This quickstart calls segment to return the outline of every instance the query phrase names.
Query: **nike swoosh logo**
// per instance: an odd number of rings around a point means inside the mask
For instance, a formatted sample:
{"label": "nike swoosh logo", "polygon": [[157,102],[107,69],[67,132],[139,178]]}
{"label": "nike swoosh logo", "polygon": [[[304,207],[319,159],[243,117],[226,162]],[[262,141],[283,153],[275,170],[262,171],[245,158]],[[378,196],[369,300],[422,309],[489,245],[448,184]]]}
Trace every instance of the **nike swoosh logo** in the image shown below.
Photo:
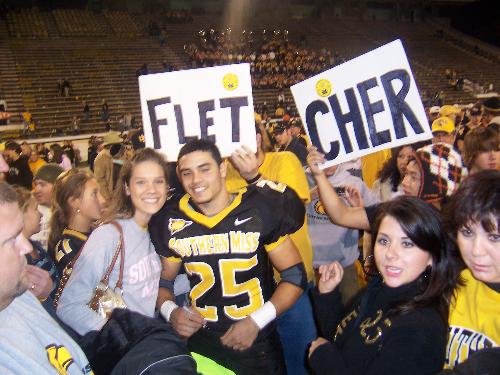
{"label": "nike swoosh logo", "polygon": [[238,226],[252,219],[252,217],[247,218],[242,220],[239,220],[237,217],[234,223],[235,226]]}

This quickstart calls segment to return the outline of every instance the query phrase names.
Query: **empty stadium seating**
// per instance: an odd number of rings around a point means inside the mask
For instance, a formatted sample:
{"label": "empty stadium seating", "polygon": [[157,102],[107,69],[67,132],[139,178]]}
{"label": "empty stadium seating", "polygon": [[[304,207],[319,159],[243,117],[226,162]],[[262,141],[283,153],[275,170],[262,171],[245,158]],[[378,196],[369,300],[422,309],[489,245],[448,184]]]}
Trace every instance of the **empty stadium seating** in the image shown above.
{"label": "empty stadium seating", "polygon": [[[137,119],[141,119],[140,102],[136,71],[145,62],[152,73],[161,71],[163,62],[178,68],[185,68],[188,62],[183,50],[184,45],[194,41],[196,32],[203,28],[223,28],[222,20],[212,15],[194,17],[194,22],[186,24],[166,23],[167,42],[162,48],[155,38],[147,36],[146,29],[150,21],[161,22],[161,15],[134,14],[126,12],[110,12],[98,14],[82,10],[56,10],[49,12],[29,10],[8,13],[5,19],[0,19],[0,90],[12,111],[30,111],[38,123],[37,136],[49,136],[57,128],[63,132],[70,127],[71,119],[75,116],[82,118],[83,101],[87,101],[91,109],[91,116],[88,122],[81,122],[81,131],[87,133],[102,131],[106,127],[98,115],[102,99],[107,99],[113,126],[118,123],[118,117],[130,111]],[[452,90],[445,77],[444,70],[451,67],[469,80],[481,82],[492,82],[496,88],[500,86],[499,62],[476,54],[473,50],[436,35],[436,25],[429,23],[414,24],[410,23],[336,19],[314,21],[289,19],[279,27],[289,30],[291,38],[297,38],[302,34],[307,34],[308,48],[327,48],[347,58],[351,58],[397,38],[402,39],[421,91],[442,92],[446,103],[468,103],[476,101],[468,92]],[[254,90],[254,104],[259,105],[265,101],[272,106],[277,98],[277,89]],[[57,80],[67,78],[72,85],[70,97],[61,97],[57,90]],[[276,20],[253,20],[249,28],[255,30],[276,28]],[[290,101],[291,95],[288,89],[285,93]]]}

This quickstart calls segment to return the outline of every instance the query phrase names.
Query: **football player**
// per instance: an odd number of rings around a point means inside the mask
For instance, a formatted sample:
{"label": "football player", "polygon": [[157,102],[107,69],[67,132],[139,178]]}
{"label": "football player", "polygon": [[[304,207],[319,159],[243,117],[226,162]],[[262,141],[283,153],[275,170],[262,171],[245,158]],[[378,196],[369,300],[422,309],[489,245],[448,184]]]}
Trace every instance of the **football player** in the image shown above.
{"label": "football player", "polygon": [[[172,197],[152,219],[149,228],[156,250],[162,257],[163,268],[157,306],[163,316],[179,334],[187,338],[191,350],[208,357],[239,374],[285,374],[281,349],[274,322],[275,318],[291,307],[300,296],[307,283],[306,273],[298,251],[288,236],[303,225],[305,207],[294,191],[279,183],[263,180],[258,174],[248,181],[250,185],[241,189],[236,193],[229,193],[225,186],[226,166],[213,142],[206,140],[196,140],[188,143],[179,151],[177,172],[186,194]],[[176,305],[174,301],[173,282],[182,265],[191,283],[190,307]],[[272,265],[280,272],[281,280],[277,286],[272,277]],[[250,155],[244,150],[232,157],[245,157]]]}

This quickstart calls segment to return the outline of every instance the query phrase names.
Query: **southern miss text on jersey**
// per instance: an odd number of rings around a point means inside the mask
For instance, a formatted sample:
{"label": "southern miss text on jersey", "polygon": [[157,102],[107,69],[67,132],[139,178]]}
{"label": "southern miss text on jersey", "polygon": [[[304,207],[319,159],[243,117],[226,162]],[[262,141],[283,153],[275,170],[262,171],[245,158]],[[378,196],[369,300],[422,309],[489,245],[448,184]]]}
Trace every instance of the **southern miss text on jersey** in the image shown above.
{"label": "southern miss text on jersey", "polygon": [[251,185],[240,190],[233,199],[232,203],[217,215],[208,217],[193,208],[188,195],[170,199],[160,211],[152,219],[149,226],[152,240],[158,253],[170,261],[182,261],[191,284],[190,296],[192,304],[205,318],[215,330],[225,331],[235,321],[242,319],[262,306],[270,297],[274,288],[271,266],[267,253],[283,242],[288,234],[293,233],[303,225],[305,214],[304,205],[294,191],[281,184],[268,181],[261,181],[256,185]]}

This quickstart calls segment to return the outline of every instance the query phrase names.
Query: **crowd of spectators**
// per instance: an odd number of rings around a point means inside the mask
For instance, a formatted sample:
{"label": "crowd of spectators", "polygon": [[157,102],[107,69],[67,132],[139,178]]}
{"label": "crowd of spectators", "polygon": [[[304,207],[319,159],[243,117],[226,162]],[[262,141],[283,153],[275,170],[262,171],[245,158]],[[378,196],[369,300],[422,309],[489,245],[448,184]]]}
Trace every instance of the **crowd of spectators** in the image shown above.
{"label": "crowd of spectators", "polygon": [[463,74],[458,74],[455,69],[447,68],[445,71],[445,77],[449,85],[454,88],[454,90],[460,91],[462,90],[470,92],[475,95],[482,94],[494,93],[495,88],[493,83],[489,82],[482,82],[474,81],[467,78]]}
{"label": "crowd of spectators", "polygon": [[339,56],[326,49],[318,51],[301,46],[288,40],[288,31],[275,30],[269,38],[265,32],[265,37],[257,39],[253,32],[244,30],[239,36],[233,35],[233,31],[229,28],[222,32],[212,29],[199,31],[197,42],[185,46],[185,51],[189,57],[192,68],[208,67],[234,63],[251,63],[252,86],[256,88],[281,88],[288,87],[307,78],[330,68],[341,61]]}
{"label": "crowd of spectators", "polygon": [[[265,332],[279,335],[272,348],[283,347],[284,360],[251,362],[249,374],[261,366],[276,366],[307,375],[306,355],[315,374],[330,374],[334,366],[360,373],[404,373],[436,374],[444,367],[495,366],[485,358],[496,345],[498,318],[498,262],[494,255],[498,244],[498,216],[500,99],[491,98],[469,107],[446,105],[427,109],[434,138],[426,144],[409,145],[392,150],[390,158],[364,163],[350,162],[320,170],[318,166],[325,159],[310,143],[298,118],[292,117],[285,108],[279,123],[259,119],[256,129],[257,153],[242,149],[231,156],[229,166],[202,174],[217,174],[226,188],[210,179],[212,188],[216,185],[231,198],[234,191],[249,184],[279,192],[285,182],[294,192],[288,199],[286,216],[295,215],[293,232],[283,244],[295,243],[303,263],[300,287],[306,291],[301,295],[289,296],[290,307]],[[148,326],[141,340],[153,340],[151,325],[172,329],[165,343],[182,342],[177,334],[191,337],[188,342],[205,349],[191,329],[204,336],[206,321],[195,305],[179,310],[174,299],[161,303],[160,314],[171,326],[153,318],[156,300],[172,287],[171,297],[183,302],[190,287],[174,296],[173,279],[160,279],[161,261],[154,248],[163,245],[165,230],[159,223],[163,215],[180,215],[169,204],[161,208],[173,186],[175,202],[185,191],[206,210],[202,181],[190,186],[187,170],[177,176],[156,151],[144,148],[144,133],[136,128],[125,137],[116,132],[89,139],[88,158],[91,173],[78,167],[78,151],[69,140],[49,145],[7,142],[0,163],[2,178],[12,185],[19,185],[20,208],[25,218],[24,236],[30,236],[30,246],[24,249],[36,275],[29,278],[28,291],[19,299],[34,308],[37,296],[46,312],[36,311],[39,317],[56,313],[70,327],[62,326],[83,348],[80,361],[102,371],[102,356],[113,351],[117,314],[110,318],[88,310],[87,301],[102,273],[101,269],[123,238],[127,250],[125,271],[142,264],[144,279],[124,278],[123,297],[127,303],[125,315]],[[455,348],[445,352],[446,345],[469,345],[448,334],[448,329],[458,335],[461,323],[487,336],[494,342],[477,348],[479,358],[469,354],[469,363]],[[263,339],[255,341],[247,335],[243,344],[226,344],[225,335],[216,354],[212,349],[203,353],[230,369],[239,369],[241,358],[233,352],[256,349]],[[36,366],[18,358],[43,354],[46,347],[24,346],[10,362],[0,361],[0,366]],[[219,206],[230,212],[248,204],[254,216],[261,209],[258,202],[233,204],[231,199],[223,199]],[[135,366],[141,364],[128,350],[143,350],[134,336],[129,348],[119,355]],[[66,268],[71,267],[68,285],[61,295],[56,311],[53,303]],[[360,232],[351,228],[370,231],[374,237],[366,249],[359,248]],[[214,160],[209,152],[197,149],[190,151],[192,160]],[[368,333],[367,320],[379,315],[378,335]],[[0,324],[3,355],[12,327]],[[171,346],[153,345],[162,356],[175,354]],[[121,239],[107,219],[118,220],[125,233]],[[350,319],[342,314],[344,308],[354,309],[363,319]],[[287,97],[281,90],[277,99],[277,108],[286,107]],[[227,225],[241,226],[248,221],[240,214]],[[370,181],[365,170],[379,170],[378,181]],[[479,326],[475,319],[476,311],[492,325]],[[180,313],[194,320],[190,329],[184,327]],[[450,255],[457,245],[465,264]],[[181,232],[185,227],[175,228],[170,216],[169,232]],[[476,310],[471,314],[464,304],[468,297]],[[245,332],[259,332],[261,325],[247,327]],[[105,340],[96,355],[96,337]],[[0,307],[0,314],[7,314],[12,308]],[[63,332],[56,323],[50,333]],[[279,220],[269,214],[269,226]],[[371,346],[382,339],[387,346]],[[468,284],[458,283],[459,272]],[[393,363],[394,354],[405,366]],[[83,243],[87,252],[78,259]],[[72,342],[73,356],[80,347]],[[471,241],[472,236],[481,236],[481,242]],[[101,220],[105,223],[95,229],[95,222]],[[145,294],[135,293],[150,285]],[[281,276],[288,278],[287,267]],[[108,366],[120,366],[114,360]]]}

